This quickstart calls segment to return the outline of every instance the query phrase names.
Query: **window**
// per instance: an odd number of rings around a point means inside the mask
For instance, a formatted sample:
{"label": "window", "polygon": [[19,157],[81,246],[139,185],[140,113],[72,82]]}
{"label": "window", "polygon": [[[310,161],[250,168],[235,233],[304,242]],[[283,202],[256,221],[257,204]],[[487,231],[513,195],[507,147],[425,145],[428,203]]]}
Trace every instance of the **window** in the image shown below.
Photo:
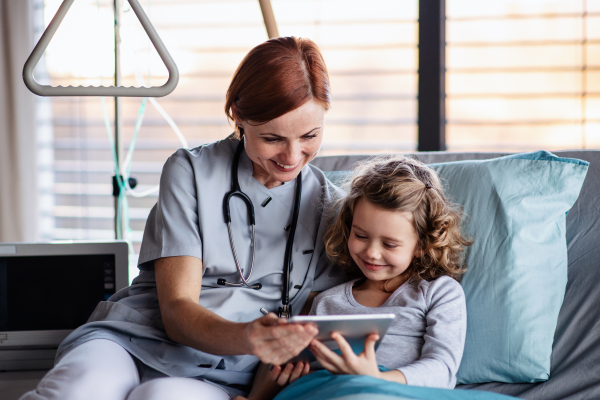
{"label": "window", "polygon": [[487,2],[472,0],[446,0],[446,66],[447,110],[446,141],[449,150],[519,151],[591,148],[600,146],[600,0],[567,1],[545,0],[524,1],[506,0]]}
{"label": "window", "polygon": [[[332,107],[326,117],[326,133],[321,154],[360,152],[414,151],[416,146],[417,34],[418,1],[374,0],[370,2],[339,0],[271,0],[280,34],[309,37],[320,46],[328,66],[332,88]],[[171,95],[156,100],[175,123],[191,147],[220,140],[232,132],[223,111],[226,90],[236,67],[248,50],[267,39],[258,0],[139,0],[177,64],[180,72],[179,86]],[[111,183],[114,167],[109,131],[115,133],[115,106],[113,98],[55,97],[38,99],[39,115],[42,186],[42,234],[44,239],[114,239],[115,202]],[[44,84],[61,85],[112,85],[114,67],[113,0],[79,0],[74,2],[35,72],[36,79]],[[119,116],[121,163],[125,160],[140,114],[143,118],[131,164],[131,174],[140,182],[135,191],[148,191],[157,185],[166,158],[182,145],[175,132],[157,108],[139,98],[122,98]],[[127,2],[123,0],[120,25],[122,85],[137,85],[136,72],[144,83],[160,86],[167,80],[167,72]],[[157,199],[155,194],[140,198],[128,196],[129,231],[125,235],[133,242],[133,252],[138,253],[147,215]],[[35,0],[38,36],[54,15],[63,0]],[[130,277],[137,271],[133,262]]]}
{"label": "window", "polygon": [[[446,0],[446,142],[449,151],[514,151],[600,147],[600,0],[501,0],[490,2],[471,0]],[[328,65],[332,87],[332,107],[326,117],[326,134],[321,154],[371,153],[395,151],[411,152],[417,149],[418,0],[374,0],[369,2],[344,0],[271,0],[280,34],[310,37],[320,46]],[[190,148],[224,138],[232,131],[223,113],[225,92],[236,66],[250,49],[267,38],[258,0],[139,0],[178,65],[181,74],[179,86],[171,95],[156,100],[160,108],[138,98],[123,98],[119,107],[120,155],[122,164],[127,158],[127,149],[133,141],[137,147],[130,162],[131,174],[140,182],[136,190],[144,193],[156,187],[165,159],[182,145],[176,132],[180,130]],[[114,167],[111,142],[115,127],[115,103],[113,98],[54,97],[38,98],[42,231],[43,239],[114,239],[115,202],[111,183]],[[51,85],[112,85],[115,65],[113,25],[113,0],[77,0],[73,5],[35,72],[38,80]],[[122,1],[120,17],[120,62],[123,85],[138,85],[138,81],[159,86],[167,80],[167,72],[126,1]],[[128,196],[129,237],[137,254],[148,214],[157,199],[155,193],[145,197]],[[34,0],[39,36],[63,0]],[[136,126],[142,126],[135,141]]]}

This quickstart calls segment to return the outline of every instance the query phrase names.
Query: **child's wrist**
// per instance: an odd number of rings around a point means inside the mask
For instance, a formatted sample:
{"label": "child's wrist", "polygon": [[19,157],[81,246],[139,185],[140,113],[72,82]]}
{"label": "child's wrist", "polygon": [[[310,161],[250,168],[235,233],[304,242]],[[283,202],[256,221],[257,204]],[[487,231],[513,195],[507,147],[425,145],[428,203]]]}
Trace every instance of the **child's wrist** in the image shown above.
{"label": "child's wrist", "polygon": [[379,369],[378,367],[375,369],[371,369],[371,368],[364,370],[361,372],[358,371],[354,372],[355,374],[360,375],[364,375],[369,376],[380,379],[383,379],[382,373]]}
{"label": "child's wrist", "polygon": [[403,373],[399,370],[390,370],[383,372],[379,372],[380,376],[380,379],[383,379],[388,381],[397,382],[402,384],[406,384],[407,383],[406,378]]}

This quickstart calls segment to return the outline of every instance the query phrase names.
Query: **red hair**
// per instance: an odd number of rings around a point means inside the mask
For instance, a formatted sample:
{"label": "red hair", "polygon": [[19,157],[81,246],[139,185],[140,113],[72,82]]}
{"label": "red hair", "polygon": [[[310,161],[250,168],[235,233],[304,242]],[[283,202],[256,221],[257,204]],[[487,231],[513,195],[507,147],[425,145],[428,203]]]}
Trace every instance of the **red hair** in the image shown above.
{"label": "red hair", "polygon": [[[225,111],[227,118],[235,123],[235,116],[231,107],[235,106],[238,118],[247,122],[251,121],[259,125],[267,122],[296,109],[311,100],[315,100],[328,110],[330,103],[330,89],[328,72],[322,55],[316,44],[311,39],[291,37],[279,37],[267,41],[255,47],[247,54],[238,67],[233,77],[226,96]],[[235,126],[236,133],[243,135],[239,128]]]}

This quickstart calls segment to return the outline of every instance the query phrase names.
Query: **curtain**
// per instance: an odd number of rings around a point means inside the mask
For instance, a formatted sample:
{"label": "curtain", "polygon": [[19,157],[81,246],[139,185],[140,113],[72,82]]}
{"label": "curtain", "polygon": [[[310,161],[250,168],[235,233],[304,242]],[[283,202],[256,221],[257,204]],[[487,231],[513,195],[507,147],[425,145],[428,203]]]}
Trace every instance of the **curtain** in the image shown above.
{"label": "curtain", "polygon": [[37,201],[38,193],[36,173],[36,161],[37,157],[35,111],[35,97],[25,86],[22,77],[23,66],[33,47],[32,39],[31,0],[0,0],[0,242],[27,241],[38,241],[38,206]]}

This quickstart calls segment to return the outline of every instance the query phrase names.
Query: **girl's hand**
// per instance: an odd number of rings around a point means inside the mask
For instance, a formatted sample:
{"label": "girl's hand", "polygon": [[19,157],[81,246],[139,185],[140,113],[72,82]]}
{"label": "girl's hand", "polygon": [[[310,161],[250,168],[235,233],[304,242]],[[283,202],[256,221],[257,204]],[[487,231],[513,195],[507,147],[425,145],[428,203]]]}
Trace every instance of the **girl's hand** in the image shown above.
{"label": "girl's hand", "polygon": [[280,366],[273,366],[271,370],[266,373],[265,372],[268,367],[266,364],[261,364],[253,385],[252,389],[247,399],[240,397],[233,400],[268,400],[274,398],[283,388],[297,379],[309,373],[310,369],[309,363],[298,362],[296,365],[289,363],[283,368]]}
{"label": "girl's hand", "polygon": [[269,373],[269,376],[272,382],[276,382],[280,386],[286,386],[301,377],[307,375],[310,371],[310,367],[309,363],[305,363],[300,361],[295,366],[289,362],[284,368],[278,365],[274,366]]}
{"label": "girl's hand", "polygon": [[270,313],[262,317],[247,324],[246,330],[249,349],[249,353],[255,355],[264,363],[269,364],[280,365],[297,355],[310,344],[311,340],[318,334],[318,330],[313,324],[288,324],[287,319],[283,318],[278,318],[274,313]]}
{"label": "girl's hand", "polygon": [[341,357],[329,349],[322,343],[314,339],[310,345],[310,349],[322,366],[330,372],[336,374],[370,375],[377,378],[381,378],[381,373],[377,365],[375,354],[375,342],[380,339],[378,334],[372,334],[367,337],[365,341],[365,350],[357,356],[353,351],[351,347],[341,334],[335,332],[330,335],[334,339],[341,351]]}

